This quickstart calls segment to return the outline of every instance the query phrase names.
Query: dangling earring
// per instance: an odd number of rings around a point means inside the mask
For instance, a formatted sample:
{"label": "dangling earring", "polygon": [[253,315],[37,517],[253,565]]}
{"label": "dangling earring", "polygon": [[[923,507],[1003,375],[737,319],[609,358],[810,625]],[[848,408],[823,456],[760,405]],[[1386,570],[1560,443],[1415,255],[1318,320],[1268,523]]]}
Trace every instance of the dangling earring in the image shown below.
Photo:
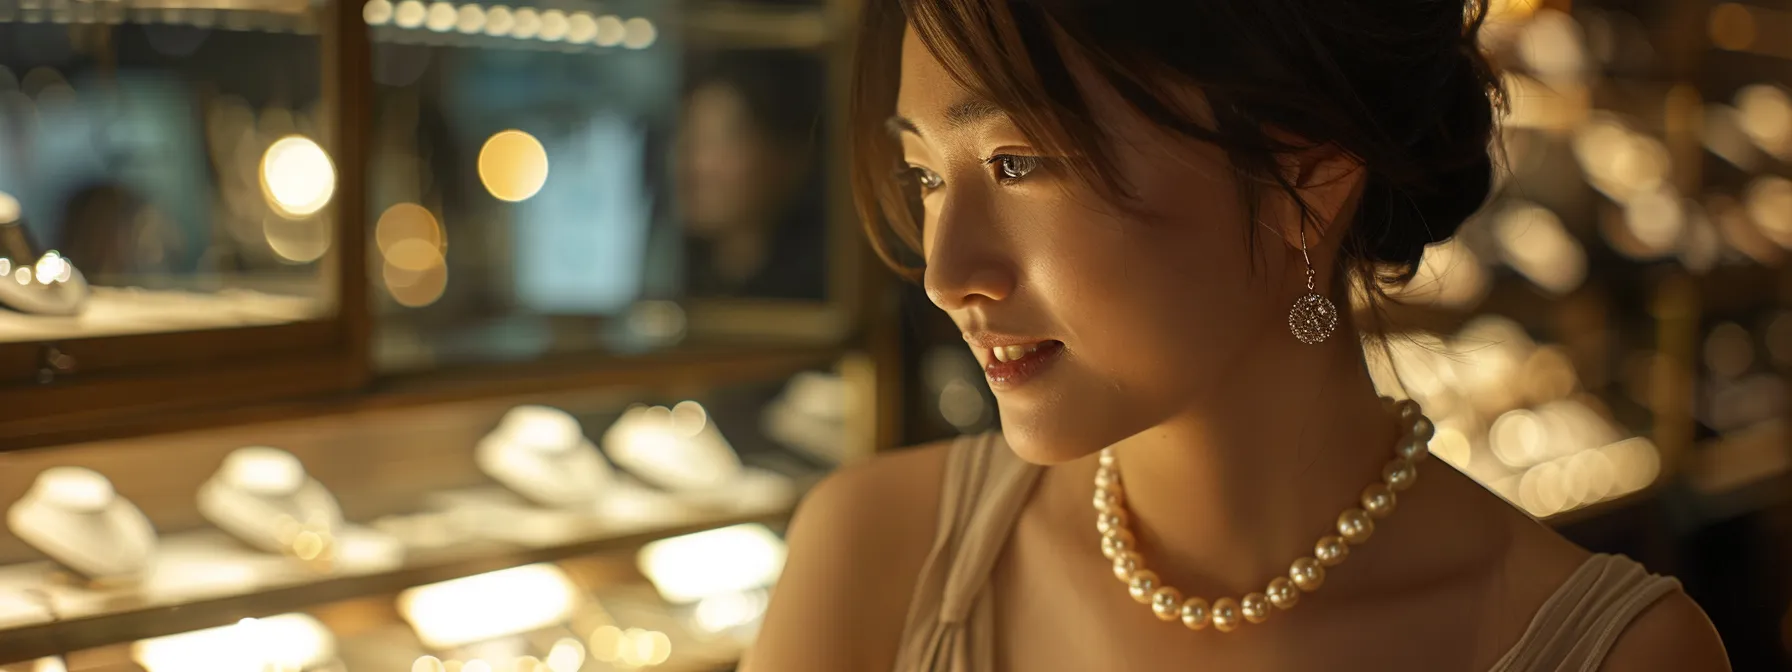
{"label": "dangling earring", "polygon": [[1338,319],[1338,311],[1333,302],[1315,291],[1316,272],[1310,258],[1303,224],[1300,230],[1301,249],[1305,263],[1307,293],[1296,300],[1289,313],[1288,321],[1291,332],[1302,343],[1310,345],[1318,344],[1328,339],[1335,331]]}

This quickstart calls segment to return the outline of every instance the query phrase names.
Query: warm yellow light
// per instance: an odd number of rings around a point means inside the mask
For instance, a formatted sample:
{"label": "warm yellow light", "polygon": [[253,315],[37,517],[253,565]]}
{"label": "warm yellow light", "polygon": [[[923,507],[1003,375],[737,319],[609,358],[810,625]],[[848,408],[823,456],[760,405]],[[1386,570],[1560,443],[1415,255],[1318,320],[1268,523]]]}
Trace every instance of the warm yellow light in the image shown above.
{"label": "warm yellow light", "polygon": [[275,211],[289,217],[297,218],[310,216],[323,209],[333,196],[337,176],[329,156],[315,141],[300,135],[290,135],[275,141],[263,154],[260,169],[261,183],[264,194]]}
{"label": "warm yellow light", "polygon": [[1742,88],[1735,97],[1741,128],[1755,145],[1772,155],[1784,158],[1792,154],[1792,101],[1784,90],[1777,86],[1769,84],[1756,84]]}
{"label": "warm yellow light", "polygon": [[698,628],[706,632],[717,633],[756,621],[763,613],[766,606],[766,600],[762,592],[754,591],[746,593],[731,593],[704,598],[695,608],[693,618]]}
{"label": "warm yellow light", "polygon": [[448,279],[448,273],[445,263],[439,263],[421,270],[408,270],[389,262],[382,267],[382,279],[394,301],[406,307],[422,307],[432,304],[443,295]]}
{"label": "warm yellow light", "polygon": [[1488,6],[1488,21],[1518,21],[1528,17],[1535,11],[1540,0],[1492,0]]}
{"label": "warm yellow light", "polygon": [[583,665],[586,655],[585,647],[576,640],[571,638],[564,638],[557,641],[550,649],[545,661],[547,668],[552,672],[577,672]]}
{"label": "warm yellow light", "polygon": [[1709,14],[1708,31],[1713,43],[1723,49],[1735,51],[1746,50],[1754,44],[1757,33],[1753,15],[1749,9],[1741,5],[1733,3],[1724,3],[1713,8]]}
{"label": "warm yellow light", "polygon": [[1792,181],[1775,175],[1763,175],[1748,186],[1744,198],[1748,214],[1759,231],[1771,240],[1786,248],[1792,248]]}
{"label": "warm yellow light", "polygon": [[473,34],[481,32],[485,28],[486,13],[479,5],[470,3],[460,7],[455,28],[459,32],[465,34]]}
{"label": "warm yellow light", "polygon": [[18,220],[22,214],[22,210],[21,205],[16,198],[4,192],[0,192],[0,224],[9,224]]}
{"label": "warm yellow light", "polygon": [[1565,294],[1580,286],[1586,275],[1586,257],[1584,249],[1574,237],[1567,232],[1560,219],[1552,211],[1534,204],[1518,204],[1498,216],[1494,224],[1494,232],[1508,264],[1540,287],[1555,294]]}
{"label": "warm yellow light", "polygon": [[589,44],[595,39],[597,32],[597,26],[595,18],[589,12],[573,12],[569,17],[566,41],[575,44]]}
{"label": "warm yellow light", "polygon": [[399,595],[398,610],[428,647],[442,649],[527,632],[558,624],[568,619],[577,603],[578,590],[570,578],[557,567],[549,564],[538,564],[493,572],[410,589]]}
{"label": "warm yellow light", "polygon": [[484,30],[485,34],[493,36],[507,36],[516,24],[511,8],[503,5],[494,5],[486,11],[486,20]]}
{"label": "warm yellow light", "polygon": [[425,655],[418,658],[414,661],[411,667],[411,672],[446,672],[446,667],[442,661],[432,656]]}
{"label": "warm yellow light", "polygon": [[541,26],[541,20],[535,9],[523,7],[513,11],[513,26],[510,35],[518,39],[532,39],[539,33]]}
{"label": "warm yellow light", "polygon": [[415,203],[400,203],[387,208],[380,216],[375,227],[375,239],[380,252],[387,252],[402,241],[414,240],[439,250],[442,246],[442,230],[438,221],[428,209]]}
{"label": "warm yellow light", "polygon": [[35,265],[35,278],[38,283],[45,284],[62,281],[70,275],[70,264],[56,251],[52,250],[42,255]]}
{"label": "warm yellow light", "polygon": [[[519,130],[506,130],[493,135],[484,144],[477,159],[477,170],[483,184],[492,195],[501,200],[515,202],[526,200],[540,191],[549,175],[549,163],[545,148],[534,136]],[[519,30],[522,24],[519,9]]]}
{"label": "warm yellow light", "polygon": [[335,657],[335,642],[329,630],[313,617],[303,614],[286,614],[263,619],[245,619],[238,624],[139,641],[132,646],[132,657],[149,672],[237,672],[241,670],[294,670],[313,669]]}
{"label": "warm yellow light", "polygon": [[329,250],[333,236],[328,224],[315,218],[291,219],[270,216],[263,219],[262,234],[271,250],[283,260],[295,263],[309,263],[322,258]]}
{"label": "warm yellow light", "polygon": [[627,33],[624,23],[617,15],[604,15],[597,18],[595,22],[596,31],[593,42],[600,47],[613,47],[622,43]]}
{"label": "warm yellow light", "polygon": [[653,44],[657,37],[657,31],[652,22],[645,18],[637,17],[623,22],[624,34],[621,42],[624,47],[632,49],[643,49]]}
{"label": "warm yellow light", "polygon": [[638,567],[651,580],[662,597],[673,604],[688,604],[709,596],[743,591],[768,586],[774,582],[783,568],[786,551],[783,541],[761,524],[745,524],[656,541],[644,546],[637,558]]}
{"label": "warm yellow light", "polygon": [[388,0],[368,0],[363,7],[363,19],[368,25],[379,26],[392,21],[395,11],[393,4]]}
{"label": "warm yellow light", "polygon": [[425,27],[432,31],[439,32],[445,32],[454,28],[458,19],[458,13],[453,4],[443,1],[437,1],[429,5],[426,14]]}
{"label": "warm yellow light", "polygon": [[25,266],[21,266],[14,271],[14,278],[17,283],[21,285],[27,285],[31,284],[32,278],[32,269]]}
{"label": "warm yellow light", "polygon": [[423,24],[428,14],[428,8],[419,0],[402,0],[396,7],[393,20],[394,24],[403,28],[417,28]]}
{"label": "warm yellow light", "polygon": [[601,662],[610,663],[617,662],[620,658],[622,649],[625,644],[623,631],[615,626],[611,625],[604,625],[595,629],[587,640],[589,654]]}
{"label": "warm yellow light", "polygon": [[551,9],[541,12],[541,28],[538,38],[544,41],[557,42],[565,38],[569,29],[568,19],[563,11],[555,9]]}

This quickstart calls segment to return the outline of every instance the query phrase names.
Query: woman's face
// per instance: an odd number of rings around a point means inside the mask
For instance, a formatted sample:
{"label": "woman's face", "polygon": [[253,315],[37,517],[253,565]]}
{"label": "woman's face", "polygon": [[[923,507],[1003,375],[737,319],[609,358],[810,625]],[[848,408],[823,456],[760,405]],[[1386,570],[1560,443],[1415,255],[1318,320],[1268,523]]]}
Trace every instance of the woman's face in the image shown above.
{"label": "woman's face", "polygon": [[[1293,338],[1275,325],[1285,320],[1286,303],[1299,293],[1282,279],[1290,275],[1287,248],[1268,227],[1251,226],[1222,151],[1173,134],[1136,115],[1115,93],[1081,75],[1085,96],[1113,146],[1118,170],[1139,201],[1128,211],[1107,202],[1044,157],[999,110],[980,102],[951,78],[911,30],[904,39],[896,120],[904,157],[923,187],[925,290],[965,334],[996,391],[1008,443],[1026,460],[1048,464],[1074,459],[1139,433],[1223,391],[1245,351],[1262,339]],[[993,348],[1010,344],[1037,351],[1005,364]],[[1255,236],[1259,262],[1254,269],[1248,236]],[[1277,217],[1280,208],[1265,207],[1260,217]]]}

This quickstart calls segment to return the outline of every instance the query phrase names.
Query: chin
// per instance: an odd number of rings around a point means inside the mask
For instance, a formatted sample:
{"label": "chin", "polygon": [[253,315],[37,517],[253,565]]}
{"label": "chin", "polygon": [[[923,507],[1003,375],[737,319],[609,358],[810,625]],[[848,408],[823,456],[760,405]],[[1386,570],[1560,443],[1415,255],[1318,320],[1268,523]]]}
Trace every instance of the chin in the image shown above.
{"label": "chin", "polygon": [[1043,425],[1053,423],[1038,423],[1004,417],[1002,432],[1005,442],[1014,453],[1024,461],[1038,465],[1047,466],[1070,462],[1097,452],[1110,442],[1095,440],[1079,440],[1075,438],[1076,432],[1065,432]]}

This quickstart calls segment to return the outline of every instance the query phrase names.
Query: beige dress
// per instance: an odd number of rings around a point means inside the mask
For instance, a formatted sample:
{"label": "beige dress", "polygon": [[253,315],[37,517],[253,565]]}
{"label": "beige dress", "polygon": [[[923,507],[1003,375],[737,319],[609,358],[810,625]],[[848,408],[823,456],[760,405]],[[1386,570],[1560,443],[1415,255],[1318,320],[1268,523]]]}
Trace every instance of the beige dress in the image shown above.
{"label": "beige dress", "polygon": [[[986,582],[1031,489],[1044,469],[1015,457],[996,433],[960,438],[950,447],[945,471],[938,533],[919,577],[894,668],[895,672],[986,672],[993,669],[995,632]],[[1624,557],[1600,554],[1589,559],[1544,603],[1517,644],[1494,665],[1490,672],[1592,672],[1597,670],[1622,630],[1654,601],[1680,588],[1677,580],[1650,574],[1639,564]]]}

